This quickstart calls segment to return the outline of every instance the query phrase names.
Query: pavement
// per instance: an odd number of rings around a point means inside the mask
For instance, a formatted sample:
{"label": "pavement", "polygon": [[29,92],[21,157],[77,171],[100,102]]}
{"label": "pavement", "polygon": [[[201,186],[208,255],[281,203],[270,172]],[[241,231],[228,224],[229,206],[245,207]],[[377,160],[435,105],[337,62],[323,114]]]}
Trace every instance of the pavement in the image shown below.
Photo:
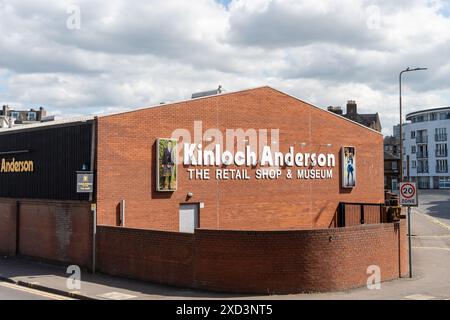
{"label": "pavement", "polygon": [[262,296],[258,295],[240,295],[216,293],[197,290],[178,288],[104,275],[81,272],[81,287],[77,289],[68,289],[67,284],[68,276],[65,267],[46,264],[19,258],[0,258],[0,299],[21,299],[25,300],[38,299],[84,299],[117,300],[156,300],[171,299],[176,300],[217,299],[238,299],[251,300],[255,299],[312,300],[375,300],[379,299],[390,300],[450,300],[450,191],[436,190],[421,190],[419,197],[420,207],[412,209],[413,278],[404,278],[381,283],[381,289],[370,290],[365,287],[344,291],[324,293]]}
{"label": "pavement", "polygon": [[12,283],[8,282],[0,281],[0,300],[73,300],[64,296],[57,295],[41,290],[37,290],[29,288]]}
{"label": "pavement", "polygon": [[[61,295],[76,299],[87,300],[125,300],[186,299],[206,299],[210,298],[225,299],[232,297],[239,298],[239,295],[234,295],[215,293],[197,290],[178,288],[162,285],[99,274],[92,274],[88,272],[81,272],[81,285],[79,289],[68,289],[67,282],[70,274],[66,273],[66,268],[63,266],[58,266],[20,258],[0,258],[0,279],[17,285],[35,289],[43,290],[54,294]],[[2,289],[0,285],[0,293]]]}

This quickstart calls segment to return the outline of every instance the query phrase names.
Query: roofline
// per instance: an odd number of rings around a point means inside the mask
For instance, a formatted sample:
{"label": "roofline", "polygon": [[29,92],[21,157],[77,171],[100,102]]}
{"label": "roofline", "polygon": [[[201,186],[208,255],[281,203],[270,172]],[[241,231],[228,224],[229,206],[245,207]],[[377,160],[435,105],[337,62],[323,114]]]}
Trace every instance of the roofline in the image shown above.
{"label": "roofline", "polygon": [[0,134],[17,131],[23,131],[40,128],[74,123],[91,121],[97,118],[101,118],[137,112],[149,109],[173,106],[179,104],[195,101],[216,98],[223,96],[241,93],[266,88],[271,89],[291,98],[301,102],[309,106],[321,111],[340,118],[341,119],[383,136],[382,133],[343,116],[314,105],[273,87],[265,85],[261,86],[234,91],[221,93],[214,95],[206,96],[190,99],[186,99],[174,102],[149,106],[137,108],[136,109],[119,112],[115,112],[93,116],[89,116],[59,120],[48,122],[35,124],[25,125],[18,127],[7,128],[0,130]]}
{"label": "roofline", "polygon": [[90,122],[94,121],[96,117],[92,116],[87,116],[83,117],[80,117],[64,119],[59,120],[40,123],[23,125],[17,125],[10,128],[0,128],[0,135],[8,134],[9,133],[24,132],[50,128],[57,127],[61,127],[74,125],[82,123]]}
{"label": "roofline", "polygon": [[98,118],[100,118],[118,115],[135,112],[141,111],[152,108],[166,107],[171,106],[178,104],[185,103],[192,101],[196,101],[206,99],[210,99],[228,95],[251,91],[259,89],[268,88],[276,91],[280,93],[310,106],[317,109],[340,118],[354,124],[378,134],[382,136],[382,133],[378,131],[363,125],[359,123],[327,110],[304,101],[300,99],[285,92],[267,85],[263,85],[265,86],[260,86],[236,91],[226,92],[214,95],[182,100],[170,103],[144,107],[139,108],[127,111],[112,113],[108,114],[98,115]]}
{"label": "roofline", "polygon": [[277,89],[270,87],[268,87],[274,90],[292,98],[310,106],[319,110],[335,116],[347,121],[351,123],[359,126],[365,129],[369,130],[382,136],[383,136],[382,132],[380,132],[357,122],[347,118],[342,115],[337,114],[328,110],[314,105],[289,94]]}
{"label": "roofline", "polygon": [[229,95],[233,94],[265,88],[272,88],[266,85],[250,88],[244,89],[236,91],[224,92],[213,95],[181,100],[174,102],[135,108],[131,110],[101,114],[89,116],[84,116],[72,118],[63,119],[49,122],[43,122],[34,124],[22,125],[13,126],[12,128],[0,128],[0,135],[5,134],[10,132],[23,131],[30,131],[30,130],[43,128],[55,126],[60,126],[67,125],[92,121],[98,118],[108,117],[142,111],[144,110],[162,107],[166,107],[188,102],[206,99],[216,98],[219,96]]}
{"label": "roofline", "polygon": [[165,103],[143,107],[134,108],[131,110],[101,114],[97,115],[98,118],[108,117],[130,113],[137,112],[149,109],[171,106],[188,102],[209,99],[216,98],[222,96],[230,95],[244,92],[251,91],[264,88],[269,88],[274,89],[269,86],[265,85],[266,86],[261,86],[244,89],[235,91],[225,92],[220,93],[212,95],[199,97],[195,98],[189,98],[173,102]]}
{"label": "roofline", "polygon": [[424,113],[439,111],[448,110],[450,111],[450,107],[436,107],[438,108],[433,108],[421,110],[413,112],[410,113],[406,115],[406,120],[409,120],[410,117]]}

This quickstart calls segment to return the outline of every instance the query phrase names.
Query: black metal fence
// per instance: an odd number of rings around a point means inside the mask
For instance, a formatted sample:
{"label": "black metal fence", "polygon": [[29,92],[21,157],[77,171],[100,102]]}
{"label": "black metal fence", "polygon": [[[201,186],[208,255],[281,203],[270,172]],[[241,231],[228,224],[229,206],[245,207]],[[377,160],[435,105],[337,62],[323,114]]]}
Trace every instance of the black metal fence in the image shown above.
{"label": "black metal fence", "polygon": [[387,221],[386,211],[384,203],[377,204],[363,203],[349,203],[341,202],[338,207],[335,217],[334,226],[337,227],[346,227],[365,224],[373,224],[386,223]]}

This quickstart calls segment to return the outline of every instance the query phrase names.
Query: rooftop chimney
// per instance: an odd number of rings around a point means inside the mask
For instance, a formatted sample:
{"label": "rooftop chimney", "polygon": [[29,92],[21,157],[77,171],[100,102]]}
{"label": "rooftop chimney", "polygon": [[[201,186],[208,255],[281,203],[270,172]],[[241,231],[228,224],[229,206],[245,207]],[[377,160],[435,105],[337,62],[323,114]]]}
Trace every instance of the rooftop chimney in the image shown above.
{"label": "rooftop chimney", "polygon": [[352,100],[350,100],[347,102],[347,106],[346,115],[353,120],[356,119],[357,111],[357,106],[356,101]]}
{"label": "rooftop chimney", "polygon": [[343,114],[343,111],[341,107],[339,106],[329,106],[327,109],[327,110],[336,114],[341,115]]}
{"label": "rooftop chimney", "polygon": [[3,105],[2,108],[2,114],[3,116],[7,116],[8,115],[9,107],[8,105]]}
{"label": "rooftop chimney", "polygon": [[41,119],[47,116],[47,113],[45,109],[41,106],[39,109],[40,113],[40,119]]}

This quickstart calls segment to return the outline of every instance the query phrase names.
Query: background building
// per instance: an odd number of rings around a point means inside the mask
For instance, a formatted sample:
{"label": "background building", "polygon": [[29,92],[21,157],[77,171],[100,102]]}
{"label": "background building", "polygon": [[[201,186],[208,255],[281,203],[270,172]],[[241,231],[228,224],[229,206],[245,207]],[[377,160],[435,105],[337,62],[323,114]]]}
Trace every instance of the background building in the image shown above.
{"label": "background building", "polygon": [[393,137],[397,138],[399,142],[400,136],[400,125],[398,124],[394,126],[393,127]]}
{"label": "background building", "polygon": [[395,137],[386,137],[385,140],[384,160],[385,182],[385,190],[393,191],[398,190],[398,184],[400,176],[400,156],[399,152],[394,151],[397,146]]}
{"label": "background building", "polygon": [[450,188],[450,175],[448,166],[449,160],[448,152],[449,146],[448,137],[448,133],[450,129],[450,107],[443,107],[414,112],[407,115],[406,119],[409,123],[404,124],[403,135],[403,141],[404,165],[403,176],[408,177],[408,170],[412,181],[417,181],[419,188],[429,189],[430,188]]}
{"label": "background building", "polygon": [[32,109],[28,110],[19,110],[11,109],[8,105],[4,105],[0,111],[0,128],[10,128],[16,125],[24,125],[52,121],[54,120],[54,116],[47,116],[46,110],[42,107],[39,108],[39,110]]}
{"label": "background building", "polygon": [[361,124],[365,126],[375,130],[381,132],[382,128],[380,119],[378,113],[368,114],[361,114],[357,112],[357,103],[353,100],[349,100],[347,103],[346,114],[343,114],[343,111],[341,107],[331,106],[326,109],[331,112],[344,116],[346,118]]}
{"label": "background building", "polygon": [[398,183],[400,179],[400,145],[399,124],[393,127],[394,136],[386,136],[384,139],[384,159],[385,181],[385,189],[392,191],[398,190]]}

